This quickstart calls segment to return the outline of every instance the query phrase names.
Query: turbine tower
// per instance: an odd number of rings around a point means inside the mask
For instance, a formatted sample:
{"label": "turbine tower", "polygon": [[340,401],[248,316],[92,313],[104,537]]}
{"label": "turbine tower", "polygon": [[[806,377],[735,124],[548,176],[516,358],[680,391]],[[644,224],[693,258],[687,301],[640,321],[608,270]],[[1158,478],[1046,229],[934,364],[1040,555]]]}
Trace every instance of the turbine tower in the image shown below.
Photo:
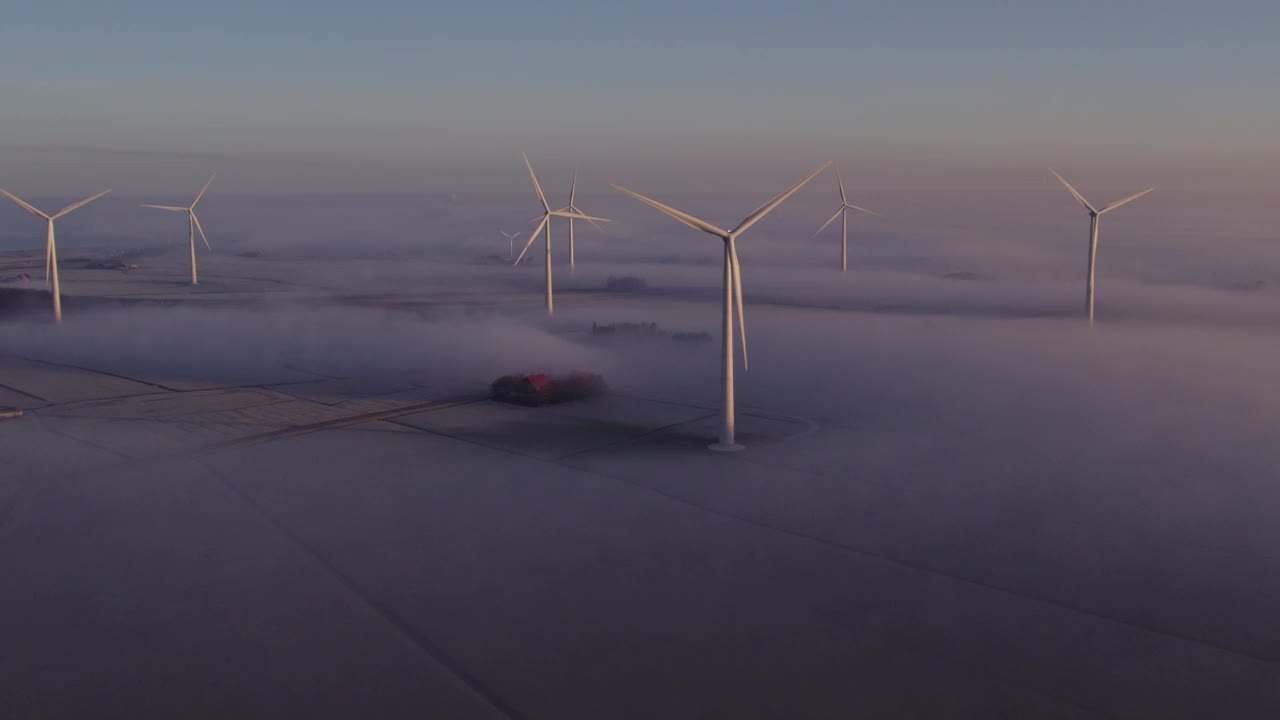
{"label": "turbine tower", "polygon": [[841,176],[837,165],[836,169],[837,181],[841,204],[836,213],[814,234],[815,238],[828,226],[839,217],[842,221],[842,239],[841,262],[842,271],[847,273],[847,234],[848,226],[847,213],[851,210],[879,216],[879,213],[857,206],[852,205],[848,203]]}
{"label": "turbine tower", "polygon": [[522,153],[536,193],[543,208],[543,214],[539,223],[531,235],[526,245],[513,265],[517,267],[545,225],[545,293],[546,311],[548,315],[553,314],[553,296],[551,254],[551,228],[550,219],[554,216],[593,221],[609,222],[605,219],[593,217],[563,209],[559,210],[551,210],[546,198],[535,175],[527,156]]}
{"label": "turbine tower", "polygon": [[637,199],[689,226],[720,238],[723,242],[722,357],[721,388],[722,392],[721,425],[718,442],[709,447],[716,451],[738,451],[744,447],[735,443],[735,407],[733,325],[735,306],[742,346],[744,370],[748,368],[740,269],[736,245],[737,238],[832,163],[828,162],[803,179],[756,209],[733,230],[728,231],[617,185],[612,187]]}
{"label": "turbine tower", "polygon": [[[571,186],[568,205],[562,208],[561,211],[575,213],[581,215],[586,215],[575,205],[577,176],[579,172],[575,169]],[[575,271],[575,250],[574,217],[569,217],[569,236],[570,268],[571,274]],[[603,229],[593,220],[587,219],[598,231]]]}
{"label": "turbine tower", "polygon": [[4,195],[27,211],[47,221],[46,262],[46,287],[48,287],[52,277],[51,291],[55,322],[61,325],[62,317],[54,225],[55,220],[109,193],[109,189],[66,207],[52,215],[46,214],[5,190],[0,189],[0,194]]}
{"label": "turbine tower", "polygon": [[153,205],[142,205],[142,207],[186,213],[188,217],[189,233],[189,245],[191,276],[191,285],[198,285],[196,259],[196,247],[194,241],[195,233],[198,229],[207,249],[211,250],[204,232],[195,213],[194,209],[216,176],[215,172],[199,192],[189,207]]}
{"label": "turbine tower", "polygon": [[1085,208],[1090,214],[1090,236],[1086,290],[1086,312],[1091,325],[1094,320],[1094,297],[1096,260],[1098,241],[1099,217],[1106,213],[1152,192],[1156,188],[1150,188],[1105,206],[1098,210],[1086,200],[1070,183],[1050,167],[1050,172],[1058,179]]}
{"label": "turbine tower", "polygon": [[518,232],[509,234],[504,231],[500,231],[505,238],[509,240],[509,247],[508,260],[512,259],[514,254],[513,251],[513,244],[514,240],[520,233]]}

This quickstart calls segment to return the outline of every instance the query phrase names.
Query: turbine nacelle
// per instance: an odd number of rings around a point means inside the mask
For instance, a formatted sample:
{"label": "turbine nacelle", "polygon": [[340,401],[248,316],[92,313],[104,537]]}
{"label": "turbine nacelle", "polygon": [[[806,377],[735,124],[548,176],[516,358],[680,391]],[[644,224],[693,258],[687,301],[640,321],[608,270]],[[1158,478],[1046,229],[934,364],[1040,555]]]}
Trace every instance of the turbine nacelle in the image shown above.
{"label": "turbine nacelle", "polygon": [[815,238],[839,218],[842,222],[841,251],[841,258],[840,263],[842,272],[846,272],[848,265],[848,212],[860,212],[872,215],[879,215],[879,213],[850,203],[848,201],[841,174],[837,166],[835,171],[840,201],[840,205],[829,219],[811,236]]}
{"label": "turbine nacelle", "polygon": [[503,236],[509,241],[509,250],[508,259],[511,259],[513,252],[513,246],[514,240],[521,232],[512,233],[508,233],[505,231],[500,231]]}
{"label": "turbine nacelle", "polygon": [[1131,202],[1152,192],[1157,188],[1153,187],[1111,203],[1101,208],[1096,208],[1060,174],[1050,167],[1050,172],[1057,178],[1082,205],[1093,219]]}
{"label": "turbine nacelle", "polygon": [[141,205],[141,207],[164,210],[174,212],[186,212],[190,217],[195,229],[199,231],[201,237],[207,249],[211,251],[211,247],[199,221],[198,217],[195,213],[195,208],[213,181],[217,177],[215,172],[196,195],[190,206],[185,207],[177,206],[169,206],[146,204]]}
{"label": "turbine nacelle", "polygon": [[109,189],[65,207],[61,210],[51,215],[40,210],[5,190],[0,188],[0,193],[27,211],[47,221],[46,252],[46,286],[50,286],[50,279],[52,279],[51,293],[55,318],[55,322],[60,324],[62,320],[60,290],[58,279],[54,225],[56,219],[60,218],[81,207],[111,192]]}
{"label": "turbine nacelle", "polygon": [[1086,281],[1086,314],[1091,325],[1094,321],[1096,260],[1098,245],[1099,220],[1100,216],[1148,194],[1156,188],[1151,188],[1114,202],[1099,209],[1094,207],[1091,203],[1064,178],[1050,167],[1050,172],[1063,184],[1088,212],[1091,218],[1090,227],[1089,250]]}
{"label": "turbine nacelle", "polygon": [[737,315],[745,369],[748,365],[740,265],[736,245],[736,239],[832,163],[828,162],[800,181],[757,208],[732,230],[728,231],[712,224],[618,185],[610,185],[615,189],[639,200],[690,227],[720,238],[724,243],[730,268],[731,291]]}
{"label": "turbine nacelle", "polygon": [[197,230],[208,251],[212,251],[195,210],[197,205],[216,176],[215,172],[199,191],[188,207],[155,205],[142,205],[144,207],[174,212],[182,212],[187,214],[189,222],[189,253],[192,285],[198,284],[196,256],[195,234]]}
{"label": "turbine nacelle", "polygon": [[551,217],[559,217],[591,221],[610,222],[609,220],[579,213],[569,212],[562,210],[548,210],[541,217],[537,226],[531,234],[529,239],[513,266],[518,266],[521,261],[531,246],[536,240]]}
{"label": "turbine nacelle", "polygon": [[877,216],[881,216],[880,213],[855,205],[842,204],[828,220],[814,233],[813,237],[817,237],[827,227],[833,222],[844,214],[850,211],[855,211]]}
{"label": "turbine nacelle", "polygon": [[[555,212],[566,213],[573,213],[577,215],[573,219],[585,219],[597,229],[603,231],[603,228],[597,224],[597,221],[609,222],[609,220],[605,220],[598,218],[594,218],[587,216],[582,210],[571,204],[561,208]],[[537,221],[536,217],[533,221]]]}
{"label": "turbine nacelle", "polygon": [[591,222],[610,222],[606,219],[587,215],[578,211],[575,205],[577,170],[575,172],[568,205],[553,211],[542,189],[526,153],[521,153],[527,168],[535,191],[543,209],[537,225],[519,256],[512,266],[517,267],[537,237],[545,229],[545,287],[546,309],[548,315],[553,314],[553,297],[551,251],[551,220],[554,216],[570,219],[570,266],[573,267],[572,241],[573,237],[573,229],[572,220],[579,219]]}
{"label": "turbine nacelle", "polygon": [[849,211],[855,211],[878,216],[880,213],[858,206],[848,203],[847,198],[841,175],[837,165],[836,170],[838,192],[840,196],[840,206],[830,218],[814,233],[813,237],[817,237],[826,227]]}
{"label": "turbine nacelle", "polygon": [[748,367],[741,272],[736,245],[737,238],[828,166],[828,162],[799,182],[769,200],[754,211],[735,228],[729,231],[618,185],[611,185],[614,189],[629,195],[692,228],[720,238],[724,246],[724,281],[722,351],[722,404],[721,409],[722,425],[718,443],[711,446],[713,450],[726,451],[742,449],[735,442],[734,380],[733,317],[736,312],[743,357],[744,369]]}
{"label": "turbine nacelle", "polygon": [[526,153],[521,153],[530,175],[532,183],[539,200],[543,207],[543,214],[529,221],[538,223],[525,246],[513,266],[518,266],[529,249],[552,217],[586,220],[595,225],[596,222],[611,222],[607,219],[587,215],[579,211],[573,205],[573,201],[576,194],[576,169],[570,195],[570,204],[552,211],[529,160]]}
{"label": "turbine nacelle", "polygon": [[0,188],[0,193],[24,209],[31,213],[48,221],[54,221],[85,205],[110,193],[110,189],[101,192],[95,195],[72,204],[51,215],[44,212],[38,209],[9,192]]}

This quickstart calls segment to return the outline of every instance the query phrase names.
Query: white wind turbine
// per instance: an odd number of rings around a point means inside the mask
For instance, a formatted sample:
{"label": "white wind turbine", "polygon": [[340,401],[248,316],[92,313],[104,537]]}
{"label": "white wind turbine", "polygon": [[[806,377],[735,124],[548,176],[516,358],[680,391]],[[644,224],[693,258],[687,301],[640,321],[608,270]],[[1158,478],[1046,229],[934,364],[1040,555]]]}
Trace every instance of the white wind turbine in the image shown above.
{"label": "white wind turbine", "polygon": [[1090,239],[1086,291],[1086,306],[1089,323],[1094,321],[1094,301],[1095,271],[1098,240],[1098,233],[1100,216],[1151,192],[1156,188],[1150,188],[1110,204],[1100,209],[1095,209],[1070,183],[1050,167],[1050,171],[1090,213]]}
{"label": "white wind turbine", "polygon": [[847,271],[847,234],[848,226],[847,213],[851,210],[879,216],[879,213],[857,206],[852,205],[848,203],[841,176],[837,165],[836,172],[841,204],[836,213],[814,234],[815,238],[838,217],[842,219],[842,244],[841,261],[842,271]]}
{"label": "white wind turbine", "polygon": [[526,245],[513,265],[517,267],[545,225],[545,294],[546,310],[548,315],[553,314],[553,296],[551,254],[551,230],[550,219],[554,216],[593,221],[609,222],[605,219],[593,217],[563,209],[559,210],[551,210],[546,198],[535,175],[527,156],[522,153],[531,177],[535,191],[543,207],[543,214],[541,220],[531,235]]}
{"label": "white wind turbine", "polygon": [[744,447],[735,443],[735,418],[733,320],[736,311],[743,354],[744,369],[748,368],[740,268],[736,247],[736,238],[797,191],[832,163],[828,162],[800,181],[755,210],[732,231],[726,231],[704,221],[617,185],[612,187],[637,199],[689,226],[721,238],[724,246],[723,265],[722,338],[722,368],[721,381],[722,389],[721,426],[718,442],[709,447],[714,451],[737,451]]}
{"label": "white wind turbine", "polygon": [[61,324],[62,316],[54,225],[55,220],[109,193],[107,190],[68,206],[53,215],[46,214],[5,190],[0,189],[1,193],[29,212],[47,221],[46,264],[46,286],[48,287],[52,277],[51,292],[54,312],[55,322]]}
{"label": "white wind turbine", "polygon": [[513,244],[514,240],[521,232],[512,233],[508,233],[504,231],[500,231],[505,238],[509,240],[509,249],[508,258],[510,261],[513,257]]}
{"label": "white wind turbine", "polygon": [[[575,204],[577,176],[579,172],[575,169],[571,186],[568,205],[562,208],[561,211],[585,215]],[[575,250],[574,217],[569,217],[569,238],[570,268],[571,274],[575,271]],[[603,229],[593,220],[587,219],[598,231]]]}
{"label": "white wind turbine", "polygon": [[199,192],[189,207],[153,205],[142,205],[142,207],[186,213],[188,217],[189,233],[189,245],[191,276],[191,285],[198,285],[196,261],[196,248],[194,240],[196,230],[198,229],[207,249],[211,250],[204,232],[195,213],[194,209],[216,176],[215,172]]}

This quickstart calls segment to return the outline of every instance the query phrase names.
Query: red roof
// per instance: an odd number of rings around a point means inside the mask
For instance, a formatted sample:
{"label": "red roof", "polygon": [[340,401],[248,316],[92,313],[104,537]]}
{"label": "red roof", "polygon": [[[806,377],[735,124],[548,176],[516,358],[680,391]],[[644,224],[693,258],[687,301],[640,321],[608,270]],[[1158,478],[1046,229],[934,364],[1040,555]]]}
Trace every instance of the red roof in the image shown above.
{"label": "red roof", "polygon": [[548,386],[550,382],[549,378],[544,374],[534,374],[526,377],[525,380],[535,390],[540,390]]}

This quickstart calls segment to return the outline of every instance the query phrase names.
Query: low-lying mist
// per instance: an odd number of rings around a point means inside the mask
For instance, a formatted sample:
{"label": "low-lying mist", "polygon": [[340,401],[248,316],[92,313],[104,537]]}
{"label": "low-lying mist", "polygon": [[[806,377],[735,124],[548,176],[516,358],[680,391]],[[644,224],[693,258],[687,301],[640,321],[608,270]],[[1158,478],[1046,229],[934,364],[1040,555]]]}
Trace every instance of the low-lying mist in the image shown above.
{"label": "low-lying mist", "polygon": [[[817,184],[749,232],[741,242],[751,368],[738,376],[742,405],[843,423],[907,422],[921,438],[976,430],[1020,439],[997,445],[1012,454],[1033,446],[1051,456],[1073,456],[1088,439],[1108,442],[1113,470],[1201,447],[1214,460],[1197,471],[1247,478],[1270,471],[1277,404],[1267,394],[1280,346],[1271,328],[1280,311],[1280,250],[1254,210],[1222,200],[1211,213],[1188,195],[1153,195],[1106,218],[1098,263],[1098,325],[1081,322],[1087,217],[1052,185],[1005,206],[982,193],[907,199],[865,191],[850,199],[885,213],[851,222],[849,273],[838,272],[838,226],[810,238],[832,205],[834,190]],[[164,280],[165,305],[69,310],[65,326],[11,321],[0,336],[0,352],[191,384],[255,384],[323,377],[396,375],[435,387],[479,392],[497,375],[510,372],[593,370],[624,392],[718,404],[720,243],[616,194],[583,193],[578,200],[584,210],[616,219],[602,231],[577,224],[577,272],[568,272],[566,225],[558,222],[553,235],[557,313],[552,321],[542,315],[541,242],[518,270],[508,267],[502,229],[527,231],[536,209],[526,196],[486,196],[325,200],[314,198],[210,199],[203,219],[215,251],[201,254],[202,281],[197,291],[175,279]],[[654,321],[671,331],[711,333],[715,341],[696,347],[591,342],[591,323]],[[164,216],[136,216],[106,204],[84,218],[162,243],[183,232]],[[754,203],[710,194],[665,199],[719,224],[730,225]],[[278,282],[273,300],[228,284],[233,279]],[[605,290],[610,277],[639,277],[649,291],[622,293]],[[158,283],[145,267],[128,275],[131,293]],[[195,303],[233,289],[237,306]],[[163,259],[174,269],[185,262],[177,244]],[[76,275],[68,272],[63,292],[77,295]],[[1184,476],[1194,464],[1168,466],[1172,476]]]}
{"label": "low-lying mist", "polygon": [[[697,482],[669,468],[695,460],[654,445],[614,448],[637,481],[703,505],[919,563],[1114,617],[1273,657],[1280,629],[1262,619],[1280,585],[1280,539],[1274,519],[1280,402],[1273,393],[1280,341],[1271,333],[1205,324],[1125,320],[1089,325],[1076,316],[1021,317],[912,315],[770,305],[747,302],[750,369],[738,368],[737,397],[742,428],[757,414],[803,419],[817,431],[750,449]],[[132,307],[93,309],[70,316],[62,327],[28,321],[7,323],[0,337],[0,353],[82,366],[179,389],[317,381],[331,376],[393,380],[425,386],[433,397],[479,396],[499,374],[582,370],[602,373],[615,393],[698,406],[713,414],[719,403],[719,306],[714,292],[702,298],[564,296],[553,319],[546,319],[535,293],[521,310],[411,312],[399,309],[278,302],[258,307]],[[708,331],[714,339],[704,343],[592,341],[592,322],[655,322],[672,331]],[[269,482],[284,462],[322,488],[340,480],[292,445],[281,444],[269,466],[239,469],[240,480]],[[537,480],[545,466],[501,453],[494,462],[526,481]],[[494,442],[527,427],[492,427]]]}

